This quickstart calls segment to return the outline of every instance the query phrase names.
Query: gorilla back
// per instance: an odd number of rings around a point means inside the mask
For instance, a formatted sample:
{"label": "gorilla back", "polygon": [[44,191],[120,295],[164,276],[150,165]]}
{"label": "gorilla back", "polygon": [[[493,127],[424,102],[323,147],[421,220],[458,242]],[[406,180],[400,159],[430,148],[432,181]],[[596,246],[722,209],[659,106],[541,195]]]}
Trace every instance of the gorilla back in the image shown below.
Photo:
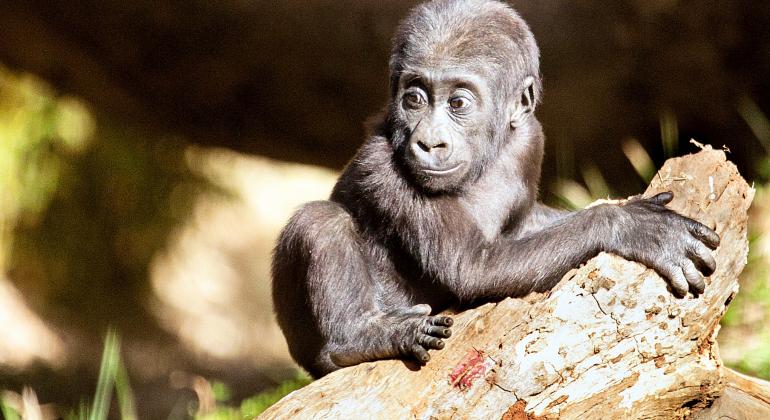
{"label": "gorilla back", "polygon": [[536,201],[544,139],[534,111],[540,97],[539,54],[533,35],[519,15],[504,3],[491,0],[436,0],[415,7],[398,27],[390,60],[391,95],[385,114],[338,180],[330,200],[308,203],[296,212],[280,235],[273,260],[273,298],[279,323],[287,339],[292,357],[315,377],[343,367],[382,358],[407,357],[426,364],[430,350],[441,350],[451,333],[452,318],[436,314],[450,306],[463,306],[551,289],[565,273],[601,251],[609,251],[650,266],[669,279],[674,294],[699,293],[705,287],[701,274],[710,275],[715,265],[710,252],[720,240],[712,230],[665,208],[671,194],[633,199],[622,205],[603,205],[571,213],[547,207]]}

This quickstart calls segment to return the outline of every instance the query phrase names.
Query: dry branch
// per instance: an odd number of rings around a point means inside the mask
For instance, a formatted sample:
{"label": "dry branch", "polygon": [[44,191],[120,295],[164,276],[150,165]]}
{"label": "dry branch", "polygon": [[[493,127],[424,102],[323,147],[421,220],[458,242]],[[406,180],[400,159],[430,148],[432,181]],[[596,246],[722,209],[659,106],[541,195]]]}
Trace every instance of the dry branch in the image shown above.
{"label": "dry branch", "polygon": [[754,193],[723,153],[707,146],[699,153],[667,161],[648,188],[646,196],[669,189],[676,195],[671,207],[716,229],[723,241],[715,253],[718,268],[701,297],[674,298],[664,280],[651,269],[604,252],[568,274],[551,293],[520,299],[508,299],[457,314],[454,334],[443,351],[433,352],[431,362],[422,368],[396,360],[367,363],[333,373],[286,397],[263,414],[263,418],[500,418],[504,419],[549,418],[679,418],[695,414],[709,419],[750,399],[753,404],[747,415],[763,411],[770,417],[770,394],[767,385],[723,369],[716,343],[719,321],[738,288],[737,279],[747,260],[747,211]]}

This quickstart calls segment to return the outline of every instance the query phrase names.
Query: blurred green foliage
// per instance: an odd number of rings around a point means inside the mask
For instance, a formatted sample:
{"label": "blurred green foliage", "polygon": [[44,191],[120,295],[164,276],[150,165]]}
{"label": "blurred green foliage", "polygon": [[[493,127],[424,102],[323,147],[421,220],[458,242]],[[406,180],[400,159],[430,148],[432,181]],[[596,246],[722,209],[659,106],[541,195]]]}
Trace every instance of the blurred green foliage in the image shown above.
{"label": "blurred green foliage", "polygon": [[[133,392],[129,382],[126,368],[122,360],[120,338],[114,330],[110,329],[106,335],[95,393],[90,406],[86,401],[81,401],[77,408],[70,410],[63,418],[67,420],[105,420],[109,418],[114,393],[117,399],[119,417],[123,420],[136,420],[137,416]],[[22,418],[29,419],[42,418],[42,410],[32,390],[24,391],[34,398],[27,397],[22,410],[31,410],[27,413],[21,413],[16,409],[7,404],[4,398],[0,398],[0,411],[5,419],[14,420]]]}
{"label": "blurred green foliage", "polygon": [[279,400],[293,391],[303,387],[313,381],[305,374],[299,372],[295,378],[285,381],[276,387],[265,391],[243,400],[238,406],[227,406],[227,399],[217,401],[221,403],[212,413],[194,416],[196,420],[241,420],[254,418]]}
{"label": "blurred green foliage", "polygon": [[[42,366],[32,374],[35,389],[42,394],[73,402],[87,395],[98,374],[97,347],[104,330],[112,324],[129,340],[156,343],[169,339],[149,310],[150,287],[146,270],[153,257],[167,242],[171,231],[188,218],[193,201],[199,192],[212,190],[207,182],[189,170],[184,159],[185,142],[173,136],[163,137],[116,124],[106,115],[97,116],[80,100],[59,94],[43,81],[31,75],[14,73],[0,66],[0,271],[24,297],[26,303],[60,336],[72,338],[67,370],[54,371]],[[4,387],[28,383],[4,371],[2,379]]]}
{"label": "blurred green foliage", "polygon": [[5,404],[1,399],[0,402],[0,412],[3,416],[3,419],[10,420],[20,420],[21,418],[20,414],[10,406]]}
{"label": "blurred green foliage", "polygon": [[63,176],[67,176],[69,158],[79,154],[89,145],[94,128],[93,118],[83,104],[76,99],[67,97],[55,98],[46,84],[30,75],[18,76],[0,66],[0,270],[6,266],[13,241],[13,232],[17,224],[34,225],[48,206]]}
{"label": "blurred green foliage", "polygon": [[[104,420],[111,418],[110,413],[115,411],[121,420],[134,420],[138,419],[135,402],[135,398],[121,354],[121,345],[119,336],[116,331],[109,329],[106,335],[96,388],[91,402],[82,401],[77,407],[72,409],[64,416],[64,420]],[[254,418],[286,395],[309,384],[313,380],[307,375],[300,372],[295,377],[285,381],[277,386],[245,399],[235,406],[231,402],[231,392],[228,386],[221,382],[215,381],[208,383],[215,398],[216,405],[211,413],[201,414],[199,406],[191,405],[188,416],[197,420],[242,420]],[[4,419],[17,420],[21,418],[20,413],[0,399],[0,411]],[[117,402],[117,410],[110,410],[115,399]]]}
{"label": "blurred green foliage", "polygon": [[732,343],[733,346],[740,347],[740,358],[725,363],[742,372],[770,380],[770,325],[767,321],[770,316],[770,119],[752,98],[745,96],[739,100],[737,110],[762,147],[765,153],[755,157],[754,165],[758,178],[754,185],[756,192],[749,220],[749,252],[747,265],[741,276],[740,289],[720,323],[729,335],[731,329],[739,332],[733,335],[740,337],[741,343]]}
{"label": "blurred green foliage", "polygon": [[121,357],[121,348],[119,336],[114,330],[109,330],[106,336],[95,394],[90,407],[83,402],[77,409],[70,412],[64,419],[69,420],[106,420],[109,415],[114,391],[118,402],[118,411],[122,420],[136,420],[137,418],[133,393],[129,382],[126,368]]}
{"label": "blurred green foliage", "polygon": [[[108,118],[101,118],[98,125],[85,104],[71,97],[60,97],[42,81],[27,75],[16,75],[0,67],[0,218],[0,268],[6,268],[22,291],[43,314],[65,314],[96,333],[113,323],[124,329],[127,320],[140,320],[147,315],[143,305],[147,294],[146,268],[153,256],[166,242],[170,230],[187,218],[193,197],[208,185],[189,171],[184,162],[184,142],[174,138],[161,138],[111,123]],[[146,328],[141,322],[129,322],[139,328]]]}
{"label": "blurred green foliage", "polygon": [[755,185],[756,193],[749,223],[749,249],[748,262],[741,277],[740,288],[721,321],[723,329],[722,336],[730,337],[731,341],[723,345],[726,351],[735,350],[730,347],[738,347],[732,354],[738,353],[739,357],[731,357],[725,364],[750,375],[770,379],[770,325],[767,321],[770,317],[770,222],[770,183]]}

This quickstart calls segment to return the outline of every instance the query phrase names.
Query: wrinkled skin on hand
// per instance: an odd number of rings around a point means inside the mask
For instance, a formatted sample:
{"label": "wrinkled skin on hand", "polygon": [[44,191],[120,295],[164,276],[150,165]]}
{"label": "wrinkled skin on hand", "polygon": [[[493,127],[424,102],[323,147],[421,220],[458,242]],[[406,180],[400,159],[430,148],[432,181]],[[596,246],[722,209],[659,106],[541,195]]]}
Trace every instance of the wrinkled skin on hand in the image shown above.
{"label": "wrinkled skin on hand", "polygon": [[716,263],[711,252],[719,246],[720,238],[712,229],[696,221],[681,215],[665,206],[674,198],[672,192],[664,192],[649,198],[635,197],[614,208],[615,215],[612,232],[612,236],[608,239],[607,250],[630,260],[639,262],[653,269],[669,280],[673,291],[677,296],[682,297],[689,291],[696,296],[704,292],[705,286],[703,276],[710,276],[716,268]]}
{"label": "wrinkled skin on hand", "polygon": [[413,357],[422,364],[426,363],[431,359],[427,351],[431,349],[440,350],[444,348],[444,339],[451,337],[452,317],[442,315],[430,316],[431,306],[422,303],[406,310],[401,309],[393,311],[389,316],[394,317],[396,322],[403,327],[403,334],[394,336],[400,356]]}

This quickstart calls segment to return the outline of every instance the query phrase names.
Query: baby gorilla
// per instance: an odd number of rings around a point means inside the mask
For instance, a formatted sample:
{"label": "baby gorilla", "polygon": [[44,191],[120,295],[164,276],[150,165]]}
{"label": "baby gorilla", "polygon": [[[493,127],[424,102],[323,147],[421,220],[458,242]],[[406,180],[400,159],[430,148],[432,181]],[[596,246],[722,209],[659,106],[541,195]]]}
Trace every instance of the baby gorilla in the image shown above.
{"label": "baby gorilla", "polygon": [[339,178],[329,201],[310,202],[297,211],[281,234],[273,259],[273,297],[278,319],[295,360],[317,378],[345,366],[383,358],[410,357],[427,363],[430,349],[441,349],[450,333],[451,318],[434,314],[450,307],[463,307],[552,288],[570,270],[604,250],[650,266],[667,278],[677,296],[704,291],[703,275],[710,275],[716,267],[710,249],[717,247],[720,238],[710,229],[664,207],[673,198],[669,192],[650,198],[635,198],[621,205],[602,205],[571,213],[553,209],[536,201],[544,143],[541,125],[533,114],[540,95],[539,52],[531,31],[517,13],[501,2],[489,0],[436,0],[416,7],[397,29],[390,61],[391,98],[384,116]]}

